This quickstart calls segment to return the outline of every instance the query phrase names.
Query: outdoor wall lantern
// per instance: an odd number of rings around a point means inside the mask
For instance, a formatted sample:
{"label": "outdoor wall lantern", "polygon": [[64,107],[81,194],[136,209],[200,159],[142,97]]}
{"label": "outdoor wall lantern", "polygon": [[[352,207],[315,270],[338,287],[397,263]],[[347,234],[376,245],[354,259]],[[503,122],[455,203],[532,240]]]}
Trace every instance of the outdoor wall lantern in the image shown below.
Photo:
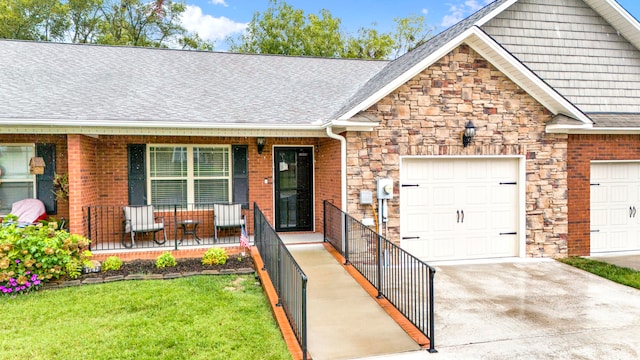
{"label": "outdoor wall lantern", "polygon": [[262,154],[265,144],[265,138],[263,137],[258,137],[256,141],[257,141],[257,146],[258,154]]}
{"label": "outdoor wall lantern", "polygon": [[470,119],[465,126],[465,129],[462,135],[463,147],[467,147],[471,142],[473,139],[475,135],[475,126]]}

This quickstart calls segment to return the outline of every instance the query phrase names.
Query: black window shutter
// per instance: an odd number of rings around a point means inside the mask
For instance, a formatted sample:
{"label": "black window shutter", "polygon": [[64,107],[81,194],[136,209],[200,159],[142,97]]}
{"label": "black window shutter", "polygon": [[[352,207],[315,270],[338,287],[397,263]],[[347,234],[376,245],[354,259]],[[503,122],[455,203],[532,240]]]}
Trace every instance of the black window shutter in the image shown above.
{"label": "black window shutter", "polygon": [[36,176],[36,197],[44,203],[47,215],[57,214],[57,204],[53,186],[56,164],[56,153],[55,144],[50,144],[42,143],[40,144],[36,144],[36,156],[43,158],[45,164],[44,173]]}
{"label": "black window shutter", "polygon": [[129,205],[147,205],[146,184],[146,169],[145,165],[146,155],[146,144],[128,144],[128,189]]}
{"label": "black window shutter", "polygon": [[244,208],[248,208],[248,145],[232,145],[233,167],[232,185],[233,191],[233,203],[242,203]]}

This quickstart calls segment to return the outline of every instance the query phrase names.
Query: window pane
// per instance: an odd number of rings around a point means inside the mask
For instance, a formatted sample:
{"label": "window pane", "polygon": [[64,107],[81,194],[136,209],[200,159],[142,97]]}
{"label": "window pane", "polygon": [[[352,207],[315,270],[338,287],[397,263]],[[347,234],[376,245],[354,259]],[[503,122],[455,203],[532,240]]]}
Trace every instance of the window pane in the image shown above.
{"label": "window pane", "polygon": [[187,149],[184,147],[150,147],[150,173],[151,177],[183,177],[187,176]]}
{"label": "window pane", "polygon": [[175,205],[186,206],[187,200],[187,180],[151,180],[151,199],[153,205]]}
{"label": "window pane", "polygon": [[209,180],[195,180],[194,184],[195,190],[195,200],[197,204],[212,203],[229,202],[229,179],[211,179]]}
{"label": "window pane", "polygon": [[0,214],[7,214],[11,211],[11,207],[13,203],[27,198],[33,198],[34,189],[33,188],[33,182],[7,182],[3,183],[0,183]]}
{"label": "window pane", "polygon": [[194,148],[193,154],[194,158],[194,176],[198,177],[213,176],[229,176],[229,149],[226,147],[222,147],[210,148],[201,147],[197,148]]}
{"label": "window pane", "polygon": [[34,155],[34,148],[30,146],[0,146],[0,168],[2,173],[0,178],[5,179],[29,179],[33,176],[29,172],[29,161]]}

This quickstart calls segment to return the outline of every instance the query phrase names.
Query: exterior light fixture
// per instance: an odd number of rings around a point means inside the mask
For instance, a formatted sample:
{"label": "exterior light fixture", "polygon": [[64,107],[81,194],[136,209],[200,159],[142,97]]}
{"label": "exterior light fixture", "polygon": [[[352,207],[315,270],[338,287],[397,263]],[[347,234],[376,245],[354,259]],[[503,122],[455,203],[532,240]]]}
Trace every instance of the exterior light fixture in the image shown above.
{"label": "exterior light fixture", "polygon": [[473,139],[475,135],[475,126],[470,119],[465,126],[465,129],[462,135],[463,147],[467,147],[470,144]]}
{"label": "exterior light fixture", "polygon": [[256,141],[257,145],[257,148],[258,154],[262,154],[265,144],[265,138],[263,137],[258,137]]}

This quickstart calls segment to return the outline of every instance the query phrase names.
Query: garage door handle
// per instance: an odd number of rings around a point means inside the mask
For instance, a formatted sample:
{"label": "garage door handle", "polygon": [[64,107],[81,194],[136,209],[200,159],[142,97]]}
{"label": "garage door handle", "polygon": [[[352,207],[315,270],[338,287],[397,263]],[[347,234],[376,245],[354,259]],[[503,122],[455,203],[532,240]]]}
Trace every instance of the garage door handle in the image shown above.
{"label": "garage door handle", "polygon": [[635,218],[636,216],[636,209],[634,205],[633,208],[633,216],[631,217]]}
{"label": "garage door handle", "polygon": [[464,223],[464,212],[465,211],[461,210],[461,222]]}
{"label": "garage door handle", "polygon": [[412,237],[402,237],[403,240],[407,240],[420,239],[420,237],[418,236],[414,236]]}
{"label": "garage door handle", "polygon": [[500,235],[517,235],[517,232],[501,232]]}
{"label": "garage door handle", "polygon": [[457,223],[461,222],[460,221],[460,211],[458,210],[456,211],[457,217]]}

